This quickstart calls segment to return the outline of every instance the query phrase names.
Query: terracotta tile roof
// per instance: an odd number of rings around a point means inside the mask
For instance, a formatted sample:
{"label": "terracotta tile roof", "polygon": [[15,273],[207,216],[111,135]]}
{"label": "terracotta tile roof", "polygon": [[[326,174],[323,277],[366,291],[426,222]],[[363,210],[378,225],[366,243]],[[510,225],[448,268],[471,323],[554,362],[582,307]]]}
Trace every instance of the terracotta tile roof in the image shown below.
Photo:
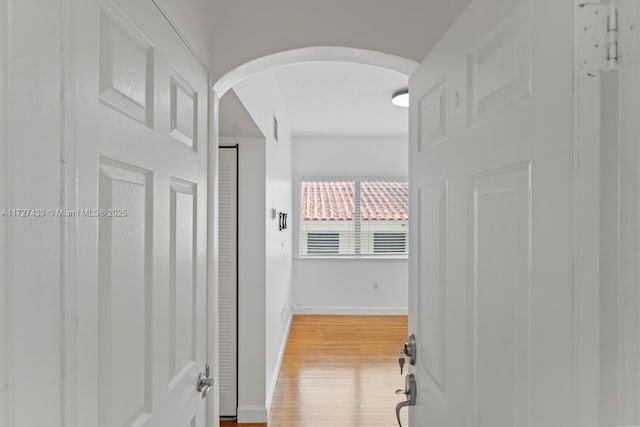
{"label": "terracotta tile roof", "polygon": [[[353,181],[303,181],[302,186],[302,209],[304,221],[349,221],[354,219],[354,199],[355,187]],[[361,181],[361,215],[363,220],[373,221],[377,220],[408,221],[408,183],[404,181]]]}
{"label": "terracotta tile roof", "polygon": [[363,220],[368,220],[372,221],[377,220],[408,221],[408,210],[409,206],[408,197],[408,182],[404,181],[363,181],[361,184],[361,216]]}
{"label": "terracotta tile roof", "polygon": [[304,214],[304,220],[309,221],[348,221],[353,220],[354,212],[354,183],[350,181],[302,181],[302,210]]}

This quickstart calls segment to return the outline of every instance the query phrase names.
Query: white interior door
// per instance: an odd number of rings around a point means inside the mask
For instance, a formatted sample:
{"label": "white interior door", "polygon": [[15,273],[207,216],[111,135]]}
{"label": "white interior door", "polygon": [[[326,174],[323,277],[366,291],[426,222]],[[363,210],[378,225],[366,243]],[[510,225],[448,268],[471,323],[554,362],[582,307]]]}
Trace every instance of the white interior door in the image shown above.
{"label": "white interior door", "polygon": [[207,316],[206,251],[208,76],[204,67],[168,23],[154,1],[81,1],[73,3],[71,42],[72,117],[77,144],[75,148],[77,171],[78,209],[101,209],[107,216],[78,218],[76,239],[77,257],[77,391],[77,425],[84,427],[169,427],[201,427],[212,424],[205,421],[205,402],[195,388],[200,373],[205,369]]}
{"label": "white interior door", "polygon": [[[413,235],[410,259],[410,328],[417,334],[418,358],[414,369],[418,386],[417,405],[409,411],[411,426],[554,426],[579,424],[581,392],[575,386],[580,376],[578,330],[576,295],[584,284],[574,264],[576,250],[588,253],[590,241],[579,240],[578,203],[597,203],[597,199],[579,200],[582,177],[579,170],[581,143],[575,130],[577,112],[574,83],[589,78],[574,68],[574,3],[553,0],[474,0],[410,79],[410,142],[411,215]],[[597,204],[581,208],[597,211]],[[595,425],[597,420],[590,419],[585,425]],[[591,314],[597,319],[597,307]]]}
{"label": "white interior door", "polygon": [[219,282],[219,372],[220,415],[224,417],[233,417],[237,416],[237,322],[238,280],[237,238],[238,176],[238,146],[219,147],[219,205],[218,225],[219,233],[219,268],[218,272]]}

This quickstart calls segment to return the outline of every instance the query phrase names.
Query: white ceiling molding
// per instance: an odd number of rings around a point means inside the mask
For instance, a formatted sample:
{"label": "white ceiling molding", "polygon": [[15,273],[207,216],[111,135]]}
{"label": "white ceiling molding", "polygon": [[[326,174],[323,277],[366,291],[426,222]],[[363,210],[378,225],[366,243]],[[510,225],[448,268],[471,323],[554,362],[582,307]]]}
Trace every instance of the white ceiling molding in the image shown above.
{"label": "white ceiling molding", "polygon": [[393,70],[408,76],[412,74],[418,65],[415,61],[398,56],[371,50],[343,47],[318,46],[291,50],[262,57],[248,62],[230,71],[222,77],[213,85],[213,89],[220,98],[231,88],[242,81],[256,74],[288,65],[318,62],[342,62],[373,66]]}

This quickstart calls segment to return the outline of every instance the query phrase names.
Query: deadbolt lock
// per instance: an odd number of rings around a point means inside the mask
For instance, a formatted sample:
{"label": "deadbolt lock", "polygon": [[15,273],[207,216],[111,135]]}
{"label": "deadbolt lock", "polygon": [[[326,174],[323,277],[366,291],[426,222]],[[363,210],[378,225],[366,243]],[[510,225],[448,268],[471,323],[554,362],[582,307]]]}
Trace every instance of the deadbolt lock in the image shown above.
{"label": "deadbolt lock", "polygon": [[417,351],[417,346],[416,341],[415,334],[411,333],[408,337],[406,342],[403,346],[400,353],[405,355],[409,358],[409,362],[413,367],[416,363]]}

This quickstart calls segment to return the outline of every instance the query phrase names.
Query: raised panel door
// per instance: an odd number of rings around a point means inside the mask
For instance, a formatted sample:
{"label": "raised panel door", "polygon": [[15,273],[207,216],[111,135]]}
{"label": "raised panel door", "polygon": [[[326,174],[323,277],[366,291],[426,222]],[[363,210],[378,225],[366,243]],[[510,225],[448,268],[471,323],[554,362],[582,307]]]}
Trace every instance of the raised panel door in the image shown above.
{"label": "raised panel door", "polygon": [[206,222],[207,194],[208,73],[153,2],[97,1],[74,2],[73,30],[84,37],[75,39],[70,47],[78,89],[71,108],[78,142],[75,148],[79,208],[99,208],[99,218],[79,216],[75,230],[78,250],[77,323],[77,425],[85,427],[206,426],[206,401],[196,389],[199,374],[205,370],[207,349]]}
{"label": "raised panel door", "polygon": [[576,251],[587,252],[589,240],[580,240],[576,212],[582,177],[577,171],[580,160],[574,118],[577,113],[574,83],[589,77],[574,68],[574,3],[548,0],[474,0],[410,78],[410,135],[411,229],[416,231],[410,247],[410,330],[417,335],[418,353],[416,366],[411,368],[418,381],[417,405],[410,409],[410,425],[490,427],[579,425],[578,375],[597,375],[577,368],[577,310]]}

